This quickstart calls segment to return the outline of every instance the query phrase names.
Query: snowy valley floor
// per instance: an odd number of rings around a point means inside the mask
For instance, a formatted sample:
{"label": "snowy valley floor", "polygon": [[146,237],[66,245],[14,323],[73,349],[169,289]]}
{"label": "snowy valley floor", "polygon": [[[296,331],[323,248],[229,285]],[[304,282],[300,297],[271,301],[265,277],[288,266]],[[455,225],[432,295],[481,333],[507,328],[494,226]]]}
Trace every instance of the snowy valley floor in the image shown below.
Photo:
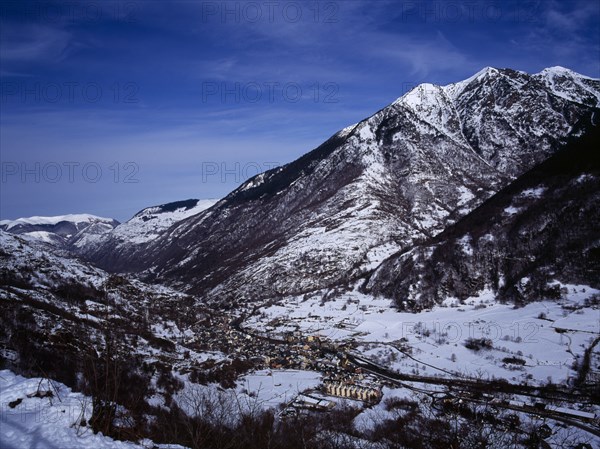
{"label": "snowy valley floor", "polygon": [[[356,291],[325,301],[319,296],[304,298],[286,298],[271,306],[264,308],[244,322],[245,328],[263,334],[280,337],[288,332],[315,336],[337,342],[354,342],[355,352],[396,371],[440,376],[481,378],[488,379],[497,378],[519,383],[539,384],[568,382],[577,373],[572,368],[582,361],[584,352],[600,334],[600,306],[589,304],[589,298],[600,292],[586,286],[564,285],[568,292],[564,300],[535,302],[520,308],[495,302],[493,292],[488,292],[459,304],[458,300],[450,300],[432,310],[418,313],[400,313],[391,308],[391,301],[364,295]],[[465,341],[470,338],[490,340],[491,346],[477,351],[465,347]],[[502,362],[508,358],[516,358],[525,362],[510,363]]]}

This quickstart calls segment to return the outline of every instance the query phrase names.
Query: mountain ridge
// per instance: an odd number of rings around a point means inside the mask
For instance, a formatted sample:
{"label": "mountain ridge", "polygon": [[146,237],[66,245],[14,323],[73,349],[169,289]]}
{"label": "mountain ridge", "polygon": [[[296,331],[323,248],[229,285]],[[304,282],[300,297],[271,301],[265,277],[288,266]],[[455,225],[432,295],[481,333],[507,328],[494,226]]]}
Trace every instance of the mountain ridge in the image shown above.
{"label": "mountain ridge", "polygon": [[147,279],[163,282],[223,302],[256,299],[337,286],[349,286],[366,271],[371,270],[394,252],[437,234],[516,178],[560,149],[571,135],[584,132],[576,126],[599,112],[600,81],[555,68],[532,75],[509,69],[487,68],[465,81],[444,86],[422,84],[371,116],[338,132],[320,146],[295,161],[251,178],[208,210],[178,222],[135,254],[117,253],[109,246],[101,248],[90,258],[101,266],[141,273]]}

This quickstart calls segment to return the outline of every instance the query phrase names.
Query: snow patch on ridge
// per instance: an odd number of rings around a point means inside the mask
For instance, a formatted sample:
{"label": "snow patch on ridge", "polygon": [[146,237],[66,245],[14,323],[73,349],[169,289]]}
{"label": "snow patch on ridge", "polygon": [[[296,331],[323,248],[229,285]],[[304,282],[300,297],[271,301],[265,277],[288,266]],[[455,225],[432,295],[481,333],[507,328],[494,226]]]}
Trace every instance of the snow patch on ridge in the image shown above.
{"label": "snow patch on ridge", "polygon": [[111,232],[111,236],[123,239],[134,244],[141,244],[152,240],[175,223],[202,212],[207,209],[213,206],[218,200],[212,199],[199,200],[195,206],[191,208],[181,207],[173,211],[163,212],[159,206],[145,209],[128,221],[118,226]]}
{"label": "snow patch on ridge", "polygon": [[0,225],[6,225],[6,229],[7,231],[19,225],[55,225],[64,221],[76,224],[83,223],[90,223],[99,222],[112,223],[114,220],[110,218],[99,217],[91,214],[66,214],[68,215],[50,216],[35,216],[23,218],[19,218],[15,220],[4,220],[0,221]]}

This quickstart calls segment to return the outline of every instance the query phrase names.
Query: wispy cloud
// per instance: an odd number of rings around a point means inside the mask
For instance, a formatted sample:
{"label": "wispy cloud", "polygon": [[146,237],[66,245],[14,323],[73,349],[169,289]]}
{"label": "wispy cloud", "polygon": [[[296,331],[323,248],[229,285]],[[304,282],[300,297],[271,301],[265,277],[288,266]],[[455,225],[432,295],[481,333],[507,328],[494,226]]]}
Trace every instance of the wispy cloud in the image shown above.
{"label": "wispy cloud", "polygon": [[436,72],[476,69],[480,63],[474,58],[470,57],[450,42],[442,32],[438,32],[432,37],[426,37],[410,35],[392,35],[388,33],[381,33],[369,36],[362,49],[364,53],[368,52],[381,60],[386,60],[392,64],[396,63],[406,68],[411,78],[424,78]]}
{"label": "wispy cloud", "polygon": [[555,32],[566,33],[575,33],[576,36],[581,32],[586,29],[586,24],[590,23],[598,23],[600,12],[600,3],[596,1],[576,1],[571,4],[571,9],[565,10],[564,2],[558,2],[555,0],[549,0],[546,4],[545,14],[547,26]]}
{"label": "wispy cloud", "polygon": [[1,34],[2,34],[0,49],[0,57],[5,65],[15,62],[58,63],[65,59],[69,53],[69,46],[72,37],[71,33],[59,28],[53,27],[47,25],[29,24],[19,24],[3,23]]}

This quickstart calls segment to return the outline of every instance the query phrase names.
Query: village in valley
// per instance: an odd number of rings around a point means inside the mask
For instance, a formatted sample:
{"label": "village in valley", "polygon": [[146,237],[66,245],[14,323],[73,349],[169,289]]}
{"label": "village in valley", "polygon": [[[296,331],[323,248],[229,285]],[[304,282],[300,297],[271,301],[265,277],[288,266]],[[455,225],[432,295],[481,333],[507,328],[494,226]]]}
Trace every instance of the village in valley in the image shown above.
{"label": "village in valley", "polygon": [[[254,382],[254,388],[273,389],[262,394],[265,405],[276,406],[280,420],[306,413],[326,413],[342,405],[364,410],[368,416],[370,410],[387,409],[395,401],[407,402],[411,408],[414,401],[444,412],[459,413],[468,405],[480,410],[484,420],[500,410],[507,413],[506,426],[528,414],[578,425],[586,430],[600,433],[597,408],[589,406],[583,410],[574,403],[586,403],[585,388],[593,395],[593,382],[600,374],[596,352],[590,350],[589,370],[584,383],[576,385],[575,374],[555,363],[539,361],[535,364],[565,375],[560,384],[530,383],[527,369],[535,369],[532,359],[542,354],[524,355],[522,350],[495,348],[499,343],[513,343],[515,347],[543,350],[543,345],[534,346],[519,336],[515,338],[495,338],[487,351],[470,348],[463,335],[453,345],[448,334],[419,322],[398,338],[392,339],[387,331],[375,334],[366,327],[367,322],[376,318],[382,323],[391,316],[395,320],[407,317],[388,311],[372,297],[367,305],[365,299],[356,294],[354,298],[338,298],[342,303],[352,305],[352,310],[333,319],[327,313],[328,308],[345,308],[334,302],[323,304],[304,300],[305,307],[310,308],[309,319],[299,320],[283,311],[290,305],[284,301],[259,308],[245,310],[232,320],[230,316],[209,312],[184,335],[170,337],[192,352],[216,354],[214,358],[203,357],[201,362],[188,363],[195,358],[174,361],[174,368],[194,379],[194,372],[209,372],[219,365],[218,358],[233,360],[230,375],[220,370],[218,375],[202,379],[240,388],[245,382]],[[578,293],[576,287],[570,297],[543,316],[548,321],[556,314],[556,324],[572,314],[581,318],[581,310],[589,307],[591,314],[597,311],[597,305],[578,302]],[[437,312],[465,316],[480,324],[486,307],[493,307],[483,297],[476,301],[439,308]],[[488,369],[498,365],[497,375],[485,377],[480,373],[457,369],[449,370],[448,365],[457,365],[457,358],[471,353],[476,355],[469,363],[487,359]],[[576,343],[579,334],[583,343],[594,333],[594,322],[580,324],[580,331],[562,331],[552,328],[540,330],[555,339],[558,346],[564,343],[564,334],[570,334],[570,344]],[[419,347],[424,343],[436,347],[446,355],[443,360],[433,352],[429,356]],[[521,376],[512,378],[500,377],[503,372]],[[307,375],[308,381],[293,380]],[[505,310],[515,317],[514,308]],[[506,330],[507,323],[495,324]],[[240,363],[239,371],[235,371],[236,360]],[[586,326],[590,326],[591,334],[586,334]],[[541,303],[532,307],[549,307]],[[390,357],[390,347],[396,352]]]}

